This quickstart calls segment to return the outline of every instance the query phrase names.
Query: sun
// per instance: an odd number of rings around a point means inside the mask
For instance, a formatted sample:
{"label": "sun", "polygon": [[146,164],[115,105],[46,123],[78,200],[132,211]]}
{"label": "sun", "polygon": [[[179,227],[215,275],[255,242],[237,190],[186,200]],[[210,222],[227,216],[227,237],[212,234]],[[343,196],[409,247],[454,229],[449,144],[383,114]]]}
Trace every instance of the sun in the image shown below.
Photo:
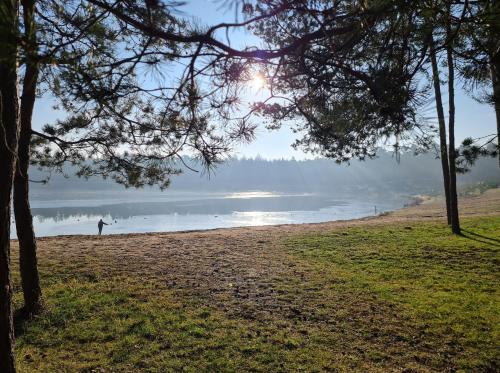
{"label": "sun", "polygon": [[255,89],[262,89],[265,85],[265,80],[264,76],[261,73],[257,72],[259,73],[255,73],[251,80],[249,82],[252,88],[253,87]]}

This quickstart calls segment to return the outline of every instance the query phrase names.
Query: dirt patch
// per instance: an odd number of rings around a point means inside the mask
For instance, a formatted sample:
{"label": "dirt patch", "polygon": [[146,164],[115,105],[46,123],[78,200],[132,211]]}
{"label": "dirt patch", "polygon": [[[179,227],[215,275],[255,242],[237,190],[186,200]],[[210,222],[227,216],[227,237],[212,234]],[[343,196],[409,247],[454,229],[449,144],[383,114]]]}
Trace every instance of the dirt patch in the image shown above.
{"label": "dirt patch", "polygon": [[[354,291],[343,285],[343,279],[325,275],[305,261],[290,256],[283,243],[287,238],[308,233],[323,233],[333,230],[346,230],[352,227],[372,226],[392,224],[410,229],[413,222],[445,218],[443,202],[438,200],[421,204],[381,216],[356,220],[309,224],[238,228],[187,232],[93,236],[63,236],[38,239],[41,270],[72,277],[80,276],[87,281],[97,281],[118,278],[122,276],[156,284],[158,291],[167,290],[176,296],[180,303],[192,306],[216,308],[228,318],[275,325],[279,328],[307,335],[311,333],[322,340],[320,345],[331,350],[338,359],[350,360],[349,349],[356,348],[353,354],[386,367],[405,367],[412,371],[446,370],[455,365],[452,361],[457,344],[451,335],[437,345],[428,343],[429,337],[409,320],[404,318],[395,305],[381,300],[374,294]],[[460,200],[462,216],[489,215],[500,215],[500,190],[496,189],[477,197]],[[363,356],[369,350],[372,356]]]}
{"label": "dirt patch", "polygon": [[[352,227],[395,224],[410,228],[411,222],[426,220],[444,219],[444,203],[438,200],[399,210],[387,215],[356,220],[309,224],[252,227],[185,232],[94,236],[68,236],[38,238],[40,260],[50,260],[52,270],[72,268],[73,272],[93,277],[126,276],[134,275],[153,280],[161,279],[167,288],[174,289],[183,295],[196,297],[219,307],[239,313],[266,318],[275,313],[294,313],[295,304],[281,295],[277,285],[285,279],[296,279],[298,285],[300,280],[311,276],[311,270],[305,266],[299,267],[287,257],[281,245],[284,239],[293,235],[327,231]],[[477,197],[462,199],[460,203],[462,216],[500,214],[500,189],[495,189]],[[307,304],[309,300],[305,299],[300,303]],[[14,251],[17,245],[14,241]]]}

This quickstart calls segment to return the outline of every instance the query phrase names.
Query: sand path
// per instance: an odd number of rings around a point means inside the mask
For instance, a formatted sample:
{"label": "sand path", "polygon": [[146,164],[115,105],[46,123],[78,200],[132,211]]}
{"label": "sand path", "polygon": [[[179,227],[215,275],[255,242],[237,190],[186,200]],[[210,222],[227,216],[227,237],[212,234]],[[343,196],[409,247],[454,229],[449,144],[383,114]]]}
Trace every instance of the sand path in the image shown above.
{"label": "sand path", "polygon": [[[184,296],[193,296],[211,305],[249,317],[267,317],[277,310],[293,312],[294,305],[279,295],[276,285],[285,278],[300,279],[313,274],[306,266],[297,266],[288,257],[282,246],[283,240],[290,236],[360,226],[372,226],[389,224],[406,225],[424,220],[444,219],[444,205],[442,200],[430,200],[421,204],[380,216],[354,220],[323,223],[250,227],[166,233],[132,234],[93,236],[64,236],[39,238],[39,256],[43,263],[46,259],[53,270],[67,271],[69,265],[76,272],[91,277],[135,275],[142,279],[161,280],[170,289],[180,292]],[[500,214],[500,189],[488,191],[481,196],[460,200],[461,216]],[[292,303],[308,304],[306,300],[296,300]]]}

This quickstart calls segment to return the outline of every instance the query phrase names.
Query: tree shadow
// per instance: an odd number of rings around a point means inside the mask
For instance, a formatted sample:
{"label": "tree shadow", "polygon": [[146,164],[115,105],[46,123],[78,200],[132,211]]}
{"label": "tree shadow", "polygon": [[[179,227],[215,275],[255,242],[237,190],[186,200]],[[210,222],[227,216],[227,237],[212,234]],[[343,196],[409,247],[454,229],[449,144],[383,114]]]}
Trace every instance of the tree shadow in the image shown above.
{"label": "tree shadow", "polygon": [[24,310],[24,308],[22,308],[15,311],[13,316],[14,332],[16,338],[24,334],[25,330],[25,324],[29,321],[30,317],[29,316]]}
{"label": "tree shadow", "polygon": [[469,239],[479,242],[497,247],[500,247],[500,240],[498,239],[489,237],[472,232],[468,230],[462,229],[462,236]]}
{"label": "tree shadow", "polygon": [[27,311],[23,306],[14,312],[13,319],[14,333],[16,338],[24,334],[26,330],[26,324],[39,314],[42,310],[38,310],[35,312],[31,312]]}

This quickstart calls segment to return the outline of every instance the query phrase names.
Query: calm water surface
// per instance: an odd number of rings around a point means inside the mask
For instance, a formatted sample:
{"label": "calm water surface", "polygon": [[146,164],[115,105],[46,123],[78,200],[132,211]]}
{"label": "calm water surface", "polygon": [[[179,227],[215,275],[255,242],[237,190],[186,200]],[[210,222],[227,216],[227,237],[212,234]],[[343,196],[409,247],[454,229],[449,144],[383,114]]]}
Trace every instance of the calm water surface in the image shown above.
{"label": "calm water surface", "polygon": [[[37,236],[47,236],[77,234],[96,234],[98,220],[102,218],[109,225],[104,227],[103,234],[158,232],[281,224],[311,223],[358,218],[375,214],[375,205],[378,213],[400,208],[410,200],[408,196],[368,196],[352,198],[347,197],[337,198],[322,194],[291,194],[262,191],[254,191],[235,193],[182,193],[178,192],[148,193],[131,191],[127,192],[88,193],[82,194],[60,193],[56,196],[48,194],[32,196],[31,204],[34,216],[34,225]],[[14,224],[12,238],[16,237]]]}

